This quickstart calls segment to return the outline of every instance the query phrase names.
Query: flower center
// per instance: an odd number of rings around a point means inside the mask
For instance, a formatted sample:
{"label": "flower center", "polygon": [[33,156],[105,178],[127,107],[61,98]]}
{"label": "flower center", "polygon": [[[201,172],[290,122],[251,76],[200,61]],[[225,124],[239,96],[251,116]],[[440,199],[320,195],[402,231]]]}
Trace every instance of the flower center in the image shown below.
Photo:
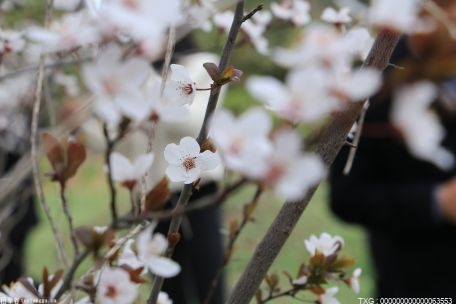
{"label": "flower center", "polygon": [[183,160],[183,166],[187,172],[196,167],[196,157],[188,157]]}
{"label": "flower center", "polygon": [[180,84],[180,88],[183,93],[187,95],[191,95],[193,93],[194,89],[192,84],[190,83],[185,83],[181,82]]}
{"label": "flower center", "polygon": [[117,291],[116,287],[112,285],[108,285],[107,288],[105,295],[108,298],[115,298],[117,295]]}

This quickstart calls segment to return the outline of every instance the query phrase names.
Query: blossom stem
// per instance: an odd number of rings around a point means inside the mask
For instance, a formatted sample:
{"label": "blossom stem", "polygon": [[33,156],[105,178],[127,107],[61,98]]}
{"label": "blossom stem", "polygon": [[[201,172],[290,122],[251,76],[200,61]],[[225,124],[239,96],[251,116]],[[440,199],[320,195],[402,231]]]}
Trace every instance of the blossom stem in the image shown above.
{"label": "blossom stem", "polygon": [[[285,243],[313,196],[321,181],[319,181],[310,189],[305,197],[301,201],[295,202],[288,202],[284,204],[263,238],[257,246],[248,264],[233,290],[226,304],[244,304],[250,302],[261,283],[265,275]],[[331,165],[343,144],[351,128],[358,116],[361,112],[363,105],[362,103],[352,103],[344,110],[334,115],[330,122],[318,131],[318,135],[316,145],[316,152],[322,159],[327,168]],[[401,36],[399,33],[388,31],[381,31],[378,35],[365,62],[362,67],[371,67],[383,70],[388,64],[391,55],[395,47]]]}
{"label": "blossom stem", "polygon": [[[224,47],[218,69],[219,75],[223,72],[227,66],[232,52],[234,48],[237,35],[243,22],[244,6],[245,0],[242,0],[237,3],[233,20],[226,43]],[[178,213],[172,217],[168,233],[169,235],[178,233],[183,216],[181,210],[185,209],[192,194],[193,188],[193,184],[185,184],[182,190],[174,211]],[[197,139],[198,144],[201,146],[206,139],[208,134],[208,127],[210,119],[217,105],[220,92],[220,87],[214,86],[211,91],[203,122],[199,133]],[[147,301],[147,304],[156,304],[158,296],[164,281],[164,277],[157,276],[154,281],[150,295]],[[165,254],[168,258],[172,256],[176,244],[172,244],[167,250]]]}
{"label": "blossom stem", "polygon": [[117,214],[117,204],[116,199],[117,195],[116,190],[112,176],[112,167],[110,159],[110,156],[113,150],[114,146],[114,142],[110,139],[108,131],[106,124],[103,124],[103,132],[105,139],[106,145],[105,158],[105,162],[107,169],[107,174],[106,172],[108,185],[110,192],[110,200],[111,220],[113,224],[114,228],[117,222],[118,215]]}
{"label": "blossom stem", "polygon": [[65,185],[63,182],[60,186],[60,197],[64,213],[67,219],[71,240],[73,247],[75,256],[79,255],[79,249],[77,240],[74,231],[73,219],[71,213],[69,209],[68,202],[65,195]]}

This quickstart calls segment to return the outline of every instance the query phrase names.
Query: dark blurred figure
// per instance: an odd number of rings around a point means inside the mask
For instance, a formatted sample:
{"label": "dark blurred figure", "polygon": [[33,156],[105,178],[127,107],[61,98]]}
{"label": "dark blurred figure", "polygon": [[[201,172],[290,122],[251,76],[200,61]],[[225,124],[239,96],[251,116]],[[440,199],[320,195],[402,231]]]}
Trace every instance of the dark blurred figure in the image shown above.
{"label": "dark blurred figure", "polygon": [[[378,297],[413,297],[456,298],[456,169],[442,171],[429,162],[422,161],[411,156],[399,134],[389,122],[390,110],[390,93],[374,98],[367,113],[362,135],[352,169],[348,177],[342,174],[350,148],[344,147],[333,165],[330,180],[331,188],[330,195],[331,207],[334,213],[347,222],[359,224],[367,229],[370,249],[374,264]],[[456,153],[456,115],[446,115],[441,119],[447,132],[443,145],[452,152]],[[395,63],[411,55],[405,38],[398,45],[391,61]]]}

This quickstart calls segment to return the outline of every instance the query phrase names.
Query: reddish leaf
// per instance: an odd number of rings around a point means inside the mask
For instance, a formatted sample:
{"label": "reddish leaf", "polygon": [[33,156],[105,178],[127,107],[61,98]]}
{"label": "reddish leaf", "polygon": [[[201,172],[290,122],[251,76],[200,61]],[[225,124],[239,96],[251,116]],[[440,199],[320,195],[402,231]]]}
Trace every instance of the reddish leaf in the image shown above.
{"label": "reddish leaf", "polygon": [[203,66],[206,70],[211,78],[215,83],[217,83],[219,79],[219,74],[217,65],[213,63],[209,62],[208,63],[204,63]]}
{"label": "reddish leaf", "polygon": [[43,147],[50,163],[53,169],[56,176],[60,177],[65,167],[64,154],[63,148],[61,144],[58,139],[48,132],[44,132],[41,136],[42,137]]}
{"label": "reddish leaf", "polygon": [[140,267],[135,269],[130,266],[126,264],[123,264],[119,266],[121,268],[128,272],[128,273],[130,277],[130,281],[134,282],[135,283],[140,284],[148,282],[148,279],[141,276],[142,273],[144,269],[144,267]]}
{"label": "reddish leaf", "polygon": [[145,201],[145,206],[143,206],[143,211],[148,212],[162,210],[167,202],[171,199],[171,193],[168,186],[169,182],[167,178],[163,177],[147,195]]}
{"label": "reddish leaf", "polygon": [[79,167],[84,161],[86,158],[86,150],[84,146],[80,143],[73,139],[68,140],[67,155],[67,165],[65,169],[64,177],[65,181],[74,176],[76,173]]}

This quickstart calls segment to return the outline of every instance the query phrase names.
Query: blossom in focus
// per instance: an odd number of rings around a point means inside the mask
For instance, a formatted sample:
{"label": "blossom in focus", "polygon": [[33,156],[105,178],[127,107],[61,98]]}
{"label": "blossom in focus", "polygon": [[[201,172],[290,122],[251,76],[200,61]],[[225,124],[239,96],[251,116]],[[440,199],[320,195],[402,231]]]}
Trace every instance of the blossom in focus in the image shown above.
{"label": "blossom in focus", "polygon": [[339,107],[338,99],[330,94],[331,76],[327,71],[317,68],[293,70],[287,77],[285,84],[273,77],[269,76],[252,76],[247,81],[247,91],[254,97],[268,106],[274,111],[284,118],[294,123],[303,122],[311,123],[316,122],[323,118],[329,113]]}
{"label": "blossom in focus", "polygon": [[262,177],[267,168],[267,158],[272,152],[272,146],[268,138],[272,125],[271,117],[262,109],[252,109],[235,118],[229,111],[223,110],[219,111],[214,114],[211,121],[211,131],[210,136],[220,152],[226,167],[237,172],[241,173],[250,178],[256,179]]}
{"label": "blossom in focus", "polygon": [[165,252],[168,246],[168,241],[166,237],[159,233],[153,233],[154,226],[156,225],[152,224],[138,235],[136,242],[137,254],[138,260],[146,266],[151,273],[165,278],[169,278],[178,274],[181,269],[180,265],[168,258],[162,256]]}
{"label": "blossom in focus", "polygon": [[277,195],[286,200],[291,201],[296,201],[303,198],[310,187],[314,185],[324,177],[326,172],[323,162],[318,156],[309,153],[305,154],[301,152],[303,147],[300,137],[296,132],[287,129],[278,131],[273,138],[274,150],[267,162],[268,167],[263,180],[267,185],[272,185]]}
{"label": "blossom in focus", "polygon": [[193,101],[195,96],[196,90],[195,82],[191,79],[189,74],[185,67],[181,65],[175,64],[170,64],[171,73],[170,78],[166,81],[164,90],[163,95],[167,100],[177,105],[182,105],[187,104],[191,105]]}
{"label": "blossom in focus", "polygon": [[325,290],[325,293],[321,294],[319,297],[320,303],[323,304],[340,304],[340,303],[335,296],[338,291],[338,287],[334,286],[336,287],[332,287]]}
{"label": "blossom in focus", "polygon": [[141,155],[136,158],[133,163],[123,155],[114,151],[110,156],[111,170],[111,174],[114,181],[118,181],[127,188],[132,189],[140,178],[143,177],[152,164],[154,158],[154,154],[152,153]]}
{"label": "blossom in focus", "polygon": [[281,3],[271,2],[271,10],[274,16],[277,18],[285,20],[290,21],[297,26],[301,26],[306,24],[310,22],[311,18],[310,13],[310,5],[307,1],[303,0],[283,0],[279,2]]}
{"label": "blossom in focus", "polygon": [[352,276],[348,279],[348,283],[354,293],[359,294],[360,290],[360,284],[359,280],[362,272],[362,269],[360,268],[356,268],[353,272]]}
{"label": "blossom in focus", "polygon": [[442,141],[445,135],[445,131],[436,114],[430,110],[430,105],[437,96],[437,88],[433,83],[425,81],[421,81],[399,88],[395,93],[391,116],[392,123],[399,129],[404,139],[411,154],[417,157],[430,162],[442,169],[450,169],[454,164],[454,157],[451,152],[441,146]]}
{"label": "blossom in focus", "polygon": [[374,0],[370,8],[369,16],[371,24],[377,27],[384,28],[400,32],[408,33],[413,31],[418,22],[418,14],[421,2],[421,0],[403,0],[399,1],[393,0]]}
{"label": "blossom in focus", "polygon": [[337,252],[342,248],[344,243],[343,239],[339,236],[335,236],[333,237],[327,233],[322,233],[318,239],[315,235],[311,235],[309,239],[304,241],[306,249],[310,254],[312,256],[319,252],[325,256],[329,256]]}
{"label": "blossom in focus", "polygon": [[88,89],[95,95],[95,112],[106,122],[114,124],[118,123],[123,115],[127,116],[134,120],[142,119],[147,109],[144,101],[144,97],[140,88],[146,80],[150,72],[149,64],[147,60],[140,58],[129,58],[123,61],[121,48],[115,45],[111,45],[103,52],[99,56],[94,62],[83,64],[82,71],[83,80]]}
{"label": "blossom in focus", "polygon": [[[147,108],[147,111],[144,112],[149,120],[155,122],[159,121],[174,122],[182,121],[188,118],[189,114],[189,110],[186,104],[179,103],[173,102],[161,95],[161,79],[155,79],[145,90],[145,100]],[[178,98],[177,102],[181,102],[186,99],[189,99],[185,97],[183,98]],[[175,96],[178,94],[174,92]]]}
{"label": "blossom in focus", "polygon": [[128,273],[124,270],[120,268],[115,268],[107,267],[102,269],[99,278],[97,287],[96,298],[99,304],[119,304],[132,303],[136,298],[138,294],[138,285],[130,281],[130,277]]}
{"label": "blossom in focus", "polygon": [[200,176],[203,171],[214,169],[219,165],[219,157],[214,153],[208,150],[200,153],[200,146],[194,138],[188,136],[181,139],[179,145],[173,143],[166,145],[164,153],[165,159],[169,164],[166,170],[166,174],[169,179],[174,182],[183,182],[186,184],[190,184],[196,181]]}
{"label": "blossom in focus", "polygon": [[328,8],[325,8],[321,16],[321,19],[329,23],[336,24],[336,25],[349,23],[353,20],[352,19],[349,15],[349,9],[347,8],[342,8],[338,11],[331,7],[326,7]]}

